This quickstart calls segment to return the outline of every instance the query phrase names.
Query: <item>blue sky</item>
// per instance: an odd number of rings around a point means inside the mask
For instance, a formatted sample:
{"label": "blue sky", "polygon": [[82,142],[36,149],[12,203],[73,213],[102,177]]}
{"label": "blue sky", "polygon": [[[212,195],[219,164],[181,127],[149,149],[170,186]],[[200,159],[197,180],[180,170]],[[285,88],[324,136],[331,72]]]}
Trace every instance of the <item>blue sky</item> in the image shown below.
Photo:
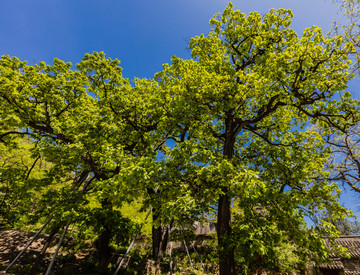
{"label": "blue sky", "polygon": [[[6,54],[18,56],[22,60],[26,60],[31,64],[43,61],[51,63],[54,57],[75,63],[81,60],[85,52],[104,51],[109,57],[121,60],[125,76],[130,78],[136,77],[152,77],[154,73],[160,70],[163,63],[169,62],[171,56],[175,55],[185,58],[190,57],[187,48],[187,41],[192,37],[201,33],[207,33],[210,28],[208,22],[211,17],[225,8],[229,1],[217,0],[183,0],[179,1],[169,0],[78,0],[74,1],[66,0],[0,0],[0,8],[2,15],[0,19],[0,54]],[[270,8],[291,8],[295,15],[293,27],[299,34],[306,26],[317,25],[328,30],[333,18],[337,16],[337,7],[328,0],[264,0],[240,1],[234,0],[235,7],[247,13],[255,10],[265,14]]]}
{"label": "blue sky", "polygon": [[[171,56],[175,55],[185,58],[189,58],[190,54],[187,49],[187,41],[193,36],[208,32],[210,28],[208,22],[211,17],[225,8],[229,1],[217,0],[184,0],[178,1],[168,0],[52,0],[0,0],[0,7],[1,12],[0,21],[0,55],[6,54],[18,57],[22,60],[27,60],[30,65],[42,61],[49,63],[56,57],[74,64],[80,61],[85,53],[96,51],[104,51],[108,57],[120,59],[124,76],[131,79],[135,77],[150,78],[162,68],[162,64],[170,61]],[[258,11],[262,14],[266,13],[270,8],[289,8],[293,10],[294,17],[292,26],[300,35],[305,27],[316,25],[323,28],[327,33],[334,18],[339,17],[337,13],[337,7],[332,0],[264,0],[241,1],[233,0],[234,6],[244,12]],[[356,210],[359,205],[358,198],[349,191],[343,195],[342,201],[350,208]],[[359,79],[355,79],[350,85],[350,89],[359,98],[358,88],[360,83]]]}

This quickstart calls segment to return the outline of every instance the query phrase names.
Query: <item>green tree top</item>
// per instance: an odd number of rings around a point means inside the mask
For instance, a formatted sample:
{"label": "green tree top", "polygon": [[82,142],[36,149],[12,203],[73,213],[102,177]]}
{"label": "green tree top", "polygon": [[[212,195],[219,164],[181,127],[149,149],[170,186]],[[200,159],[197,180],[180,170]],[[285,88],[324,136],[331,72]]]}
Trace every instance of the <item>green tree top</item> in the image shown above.
{"label": "green tree top", "polygon": [[[315,26],[306,29],[300,38],[290,27],[292,15],[290,10],[271,10],[263,16],[254,11],[247,15],[233,8],[231,2],[224,11],[210,20],[212,28],[208,35],[202,35],[192,38],[189,43],[193,59],[189,60],[173,57],[172,64],[165,64],[162,71],[155,76],[166,93],[169,106],[168,121],[171,131],[180,135],[174,149],[169,152],[169,160],[177,163],[176,168],[183,179],[181,187],[189,192],[182,192],[184,201],[192,203],[187,197],[190,191],[197,198],[204,193],[210,204],[217,202],[218,210],[218,236],[220,248],[224,257],[220,257],[220,274],[231,274],[235,272],[233,257],[236,253],[244,262],[244,268],[249,263],[242,253],[235,250],[236,244],[245,244],[249,238],[255,243],[252,255],[270,253],[262,235],[254,235],[255,230],[262,230],[260,223],[252,219],[254,206],[260,205],[270,210],[265,218],[276,224],[283,241],[290,240],[302,247],[306,238],[311,244],[300,253],[317,246],[317,255],[311,254],[314,260],[321,261],[326,258],[326,248],[322,245],[321,234],[333,234],[330,228],[312,231],[306,230],[302,215],[309,215],[330,206],[339,216],[347,214],[336,201],[339,191],[334,184],[329,184],[322,170],[327,156],[320,137],[316,132],[300,130],[311,123],[318,122],[340,128],[340,123],[345,121],[357,110],[348,94],[341,95],[341,103],[333,98],[337,93],[347,88],[347,82],[354,76],[349,72],[350,62],[347,55],[352,46],[345,43],[340,35],[329,39],[323,35],[321,29]],[[240,226],[233,229],[231,225],[231,202],[233,198],[240,199],[239,205],[249,210],[242,221],[240,217],[239,223],[248,223],[251,230],[239,230]],[[267,236],[267,240],[275,241],[278,231],[272,237]]]}

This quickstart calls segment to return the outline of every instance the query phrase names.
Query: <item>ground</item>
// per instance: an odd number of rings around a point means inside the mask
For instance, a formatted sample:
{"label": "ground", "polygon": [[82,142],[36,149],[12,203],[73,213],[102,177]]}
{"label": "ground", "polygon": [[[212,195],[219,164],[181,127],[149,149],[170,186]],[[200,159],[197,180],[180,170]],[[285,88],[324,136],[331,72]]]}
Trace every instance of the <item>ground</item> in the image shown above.
{"label": "ground", "polygon": [[[0,274],[24,274],[28,275],[30,270],[36,259],[48,235],[46,234],[40,234],[37,238],[13,266],[8,273],[4,271],[9,265],[32,238],[35,234],[35,232],[24,231],[16,229],[0,229]],[[84,250],[80,253],[75,253],[71,247],[71,239],[67,238],[63,244],[67,247],[62,251],[61,249],[50,275],[96,275],[101,273],[96,270],[95,262],[93,257],[95,249],[90,247]],[[194,255],[192,260],[195,268],[191,269],[187,261],[187,255],[182,251],[183,257],[173,259],[173,266],[176,270],[177,274],[217,274],[217,270],[211,264],[207,266],[207,272],[203,272],[202,265],[196,259]],[[136,253],[129,253],[132,254],[130,265],[123,269],[119,274],[124,274],[128,275],[133,274],[153,274],[155,269],[155,262],[142,257],[141,260],[136,256]],[[50,248],[48,248],[46,256],[40,265],[39,270],[36,274],[45,274],[61,236],[56,236]],[[166,259],[161,265],[162,274],[169,274],[169,264]],[[174,254],[178,253],[181,249],[181,242],[173,243]],[[122,254],[113,255],[111,262],[121,259]],[[199,242],[203,244],[204,240],[200,238]],[[141,247],[141,244],[136,245]]]}
{"label": "ground", "polygon": [[[31,239],[35,234],[35,232],[30,232],[12,229],[0,230],[0,270],[0,274],[4,274],[4,271]],[[94,266],[89,264],[88,257],[92,251],[88,251],[81,254],[69,253],[60,252],[53,269],[53,274],[98,274],[93,272]],[[42,243],[44,243],[47,236],[46,234],[41,234],[31,245],[13,266],[10,271],[15,274],[28,274],[29,271],[42,247]],[[60,237],[56,236],[53,246],[47,250],[47,254],[43,261],[41,262],[40,267],[41,272],[45,273],[55,250]]]}

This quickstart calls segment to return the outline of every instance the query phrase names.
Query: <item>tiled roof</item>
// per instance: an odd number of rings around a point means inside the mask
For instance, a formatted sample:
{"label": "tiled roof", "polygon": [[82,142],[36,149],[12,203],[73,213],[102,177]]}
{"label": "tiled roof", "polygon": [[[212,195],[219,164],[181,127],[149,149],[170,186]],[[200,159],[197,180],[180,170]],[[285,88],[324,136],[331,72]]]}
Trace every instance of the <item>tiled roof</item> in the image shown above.
{"label": "tiled roof", "polygon": [[[350,259],[353,261],[358,262],[360,263],[360,236],[340,236],[339,238],[335,239],[335,243],[344,247],[347,248],[350,255]],[[339,257],[334,255],[330,255],[331,263],[329,264],[321,264],[319,267],[323,269],[342,270],[345,272],[345,275],[360,275],[360,271],[357,271],[344,270],[344,267],[342,260],[342,257]]]}
{"label": "tiled roof", "polygon": [[342,236],[339,238],[335,239],[335,242],[340,245],[348,249],[349,255],[350,253],[351,258],[360,258],[360,236]]}
{"label": "tiled roof", "polygon": [[319,267],[323,269],[342,270],[344,269],[344,266],[341,260],[339,259],[333,259],[330,264],[321,264]]}

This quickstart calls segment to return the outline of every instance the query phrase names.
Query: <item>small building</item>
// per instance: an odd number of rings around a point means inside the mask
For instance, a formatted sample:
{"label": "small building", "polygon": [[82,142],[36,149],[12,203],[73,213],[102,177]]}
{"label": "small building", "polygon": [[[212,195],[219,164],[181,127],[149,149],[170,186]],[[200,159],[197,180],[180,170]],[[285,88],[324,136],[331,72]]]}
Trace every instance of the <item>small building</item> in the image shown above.
{"label": "small building", "polygon": [[340,257],[330,256],[331,262],[330,264],[322,264],[316,268],[316,274],[321,275],[360,275],[360,236],[341,236],[335,240],[336,243],[348,249],[349,255],[350,253],[350,258],[346,258]]}
{"label": "small building", "polygon": [[196,235],[200,235],[211,234],[216,232],[216,224],[212,222],[204,223],[198,222],[200,221],[196,221],[192,224],[191,229],[194,230]]}

